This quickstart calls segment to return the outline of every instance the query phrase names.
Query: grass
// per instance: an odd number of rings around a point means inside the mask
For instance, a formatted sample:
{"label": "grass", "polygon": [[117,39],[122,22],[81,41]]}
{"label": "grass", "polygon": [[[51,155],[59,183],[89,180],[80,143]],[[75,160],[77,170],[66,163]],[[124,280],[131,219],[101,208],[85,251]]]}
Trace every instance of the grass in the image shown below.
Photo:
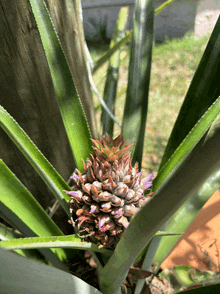
{"label": "grass", "polygon": [[[193,35],[186,35],[185,38],[169,40],[162,44],[154,46],[152,61],[152,66],[150,90],[149,109],[147,120],[142,167],[144,173],[157,172],[168,139],[186,93],[206,46],[209,36],[204,37],[200,39],[196,39]],[[117,119],[122,122],[124,104],[125,100],[128,71],[129,55],[128,45],[121,52],[122,61],[120,69],[120,75],[118,88],[118,92],[115,109]],[[100,94],[103,95],[107,65],[106,63],[94,76],[94,80],[98,89]],[[94,61],[101,56],[108,47],[106,44],[101,51],[95,47],[90,48],[91,55]],[[100,126],[100,120],[101,110],[98,99],[94,94],[94,102],[97,109],[96,113],[98,125]],[[115,124],[114,137],[120,133],[120,128]],[[101,134],[101,127],[98,132]]]}

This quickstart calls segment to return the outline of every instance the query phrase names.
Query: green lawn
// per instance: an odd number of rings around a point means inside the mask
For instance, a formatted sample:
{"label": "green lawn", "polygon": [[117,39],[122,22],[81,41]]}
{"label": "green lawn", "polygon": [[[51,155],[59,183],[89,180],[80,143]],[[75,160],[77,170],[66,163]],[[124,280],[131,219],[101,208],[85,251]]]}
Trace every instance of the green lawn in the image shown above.
{"label": "green lawn", "polygon": [[[152,171],[156,173],[169,136],[183,100],[208,41],[208,36],[197,40],[192,35],[188,35],[181,39],[176,39],[170,40],[162,44],[154,46],[150,90],[149,111],[147,120],[143,161],[142,165],[144,172],[148,173]],[[126,88],[128,71],[129,51],[128,46],[123,49],[121,55],[123,60],[121,65],[116,106],[116,118],[122,122],[123,111],[123,107],[125,100]],[[107,64],[106,63],[94,76],[94,80],[101,95],[103,94]],[[91,56],[95,60],[109,47],[105,45],[101,49],[96,47],[90,48]],[[99,125],[101,111],[98,105],[100,104],[98,99],[94,94],[94,101],[95,105],[98,109],[96,112],[98,125]],[[120,133],[120,128],[116,125],[114,131],[114,137]]]}

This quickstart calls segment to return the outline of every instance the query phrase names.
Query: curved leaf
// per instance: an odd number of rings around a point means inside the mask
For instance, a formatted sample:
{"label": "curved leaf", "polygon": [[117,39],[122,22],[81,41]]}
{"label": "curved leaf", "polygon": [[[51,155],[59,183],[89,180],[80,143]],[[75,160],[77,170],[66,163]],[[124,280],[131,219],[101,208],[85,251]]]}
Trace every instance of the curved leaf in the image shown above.
{"label": "curved leaf", "polygon": [[20,126],[17,123],[7,112],[1,105],[0,107],[0,125],[7,134],[20,150],[33,167],[41,177],[57,199],[58,199],[60,203],[68,215],[70,216],[69,207],[66,200],[70,200],[70,197],[63,192],[63,190],[70,190],[70,188],[56,171],[53,167],[30,139]]}
{"label": "curved leaf", "polygon": [[[14,231],[13,229],[9,228],[1,223],[0,224],[0,238],[1,242],[0,243],[0,248],[2,243],[2,242],[14,239],[22,238],[24,237],[20,234]],[[13,250],[17,253],[28,258],[36,260],[42,262],[46,263],[45,259],[35,250],[30,249],[28,250],[24,250],[20,249],[22,250]]]}
{"label": "curved leaf", "polygon": [[[35,237],[36,235],[27,224],[24,223],[19,217],[0,201],[0,216],[9,224],[14,228],[18,230],[25,236],[30,236]],[[67,254],[69,256],[68,257],[72,257],[74,254],[74,252],[67,252],[67,249],[65,249],[65,253],[61,251],[57,251],[56,254],[51,250],[49,249],[38,249],[39,252],[45,257],[47,261],[51,262],[55,267],[63,270],[68,272],[68,270],[66,266],[60,259],[64,260],[63,261],[67,259]]]}
{"label": "curved leaf", "polygon": [[[100,284],[101,290],[105,293],[116,293],[124,280],[129,269],[137,256],[150,241],[157,231],[190,196],[194,194],[197,189],[220,164],[219,149],[220,151],[220,130],[216,129],[212,137],[207,140],[199,151],[200,152],[190,154],[167,178],[156,192],[150,201],[144,205],[134,217],[124,233],[112,255],[102,272],[100,279]],[[139,242],[134,242],[134,237]]]}
{"label": "curved leaf", "polygon": [[61,114],[67,134],[74,157],[76,163],[79,170],[83,172],[83,166],[82,159],[86,160],[86,159],[90,154],[92,143],[90,139],[91,136],[86,118],[72,76],[66,59],[48,11],[44,1],[42,0],[29,0],[38,28],[45,52],[54,86],[54,88]]}
{"label": "curved leaf", "polygon": [[104,248],[104,246],[100,246],[87,242],[82,242],[80,238],[75,236],[76,235],[70,235],[66,236],[60,236],[40,237],[28,238],[16,239],[5,241],[0,242],[0,247],[2,247],[9,250],[20,249],[28,249],[49,248],[71,248],[83,250],[89,250],[110,255],[111,255],[113,251],[108,249]]}
{"label": "curved leaf", "polygon": [[[18,216],[20,220],[26,224],[36,235],[41,236],[51,236],[64,235],[61,231],[56,225],[49,217],[43,209],[36,200],[17,178],[3,162],[4,161],[0,160],[0,201],[9,209]],[[62,249],[51,249],[61,260],[67,260],[67,253]]]}
{"label": "curved leaf", "polygon": [[193,127],[196,123],[209,108],[220,95],[220,84],[218,78],[220,74],[220,16],[219,16],[202,58],[191,83],[180,111],[171,134],[162,159],[159,170],[160,171],[165,164]]}
{"label": "curved leaf", "polygon": [[190,150],[199,140],[207,130],[220,112],[220,96],[211,106],[200,119],[188,134],[181,144],[179,146],[175,151],[170,158],[159,172],[157,176],[153,182],[153,190],[156,190],[159,186],[174,168],[183,158]]}
{"label": "curved leaf", "polygon": [[[23,238],[19,237],[19,239],[3,240],[0,243],[0,247],[10,250],[27,249],[50,248],[72,248],[84,250],[88,250],[110,255],[113,253],[113,250],[107,249],[101,245],[96,245],[92,243],[86,242],[81,242],[81,239],[75,235],[70,235],[66,236],[59,236],[41,237],[27,238]],[[154,237],[161,236],[171,236],[182,235],[182,233],[164,232],[158,231]],[[1,232],[1,225],[0,227],[0,234]]]}
{"label": "curved leaf", "polygon": [[17,255],[15,253],[9,252],[4,249],[0,248],[0,254],[1,266],[4,270],[1,271],[1,283],[0,287],[1,293],[26,293],[33,294],[37,293],[52,294],[61,294],[59,293],[68,294],[80,294],[84,293],[95,294],[101,294],[101,292],[88,284],[77,277],[58,269],[50,267],[41,263],[39,263]]}

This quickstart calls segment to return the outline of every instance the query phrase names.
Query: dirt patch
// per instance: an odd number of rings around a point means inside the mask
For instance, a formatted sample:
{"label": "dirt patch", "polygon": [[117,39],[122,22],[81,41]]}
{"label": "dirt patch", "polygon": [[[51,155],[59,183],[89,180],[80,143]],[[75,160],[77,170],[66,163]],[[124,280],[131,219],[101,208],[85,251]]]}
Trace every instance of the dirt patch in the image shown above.
{"label": "dirt patch", "polygon": [[174,266],[179,266],[181,265],[194,267],[200,270],[205,270],[220,271],[220,192],[216,191],[203,207],[202,209],[194,221],[189,227],[171,253],[163,263],[161,266],[162,269],[170,268]]}

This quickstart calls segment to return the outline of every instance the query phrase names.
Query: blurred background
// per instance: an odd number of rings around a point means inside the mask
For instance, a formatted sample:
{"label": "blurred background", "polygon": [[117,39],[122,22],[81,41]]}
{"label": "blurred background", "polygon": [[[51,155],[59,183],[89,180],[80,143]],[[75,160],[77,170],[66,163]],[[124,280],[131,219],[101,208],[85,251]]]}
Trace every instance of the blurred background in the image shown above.
{"label": "blurred background", "polygon": [[[169,136],[187,90],[206,46],[209,37],[220,12],[220,1],[216,0],[175,0],[156,16],[155,21],[155,43],[153,54],[150,89],[149,110],[147,120],[144,152],[142,166],[145,174],[158,171],[157,170]],[[90,53],[94,62],[109,48],[109,43],[114,32],[117,19],[120,8],[125,5],[129,7],[129,16],[127,30],[132,28],[132,18],[134,5],[134,1],[130,0],[115,1],[103,0],[105,1],[95,0],[92,1],[82,0],[83,14],[83,22],[86,40],[89,47]],[[115,110],[116,117],[121,123],[123,112],[126,92],[129,56],[129,47],[130,43],[128,42],[121,52],[121,62],[117,95]],[[92,76],[100,95],[103,96],[107,67],[106,63],[101,69]],[[95,93],[93,97],[95,104],[97,123],[98,128],[101,115],[101,105]],[[120,134],[120,129],[115,123],[114,136]],[[156,8],[165,2],[156,0]]]}
{"label": "blurred background", "polygon": [[[155,42],[161,42],[168,38],[181,38],[188,32],[194,32],[195,36],[199,37],[205,33],[210,32],[213,28],[220,11],[220,1],[216,0],[176,0],[169,5],[159,14],[155,17]],[[105,38],[110,39],[113,35],[118,14],[121,6],[129,6],[129,16],[128,29],[131,29],[133,25],[132,16],[133,16],[134,0],[122,0],[118,1],[114,0],[82,0],[84,28],[86,39],[93,42],[99,42]],[[156,0],[155,2],[156,8],[167,1]]]}

